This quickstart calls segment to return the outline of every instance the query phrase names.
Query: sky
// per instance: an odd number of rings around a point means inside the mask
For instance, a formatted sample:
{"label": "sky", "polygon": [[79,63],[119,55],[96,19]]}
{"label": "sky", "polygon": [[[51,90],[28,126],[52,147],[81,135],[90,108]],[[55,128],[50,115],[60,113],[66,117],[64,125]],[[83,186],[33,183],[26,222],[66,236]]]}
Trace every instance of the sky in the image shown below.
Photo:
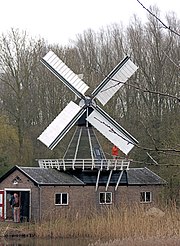
{"label": "sky", "polygon": [[[146,17],[147,11],[139,4],[137,0],[63,0],[0,0],[0,34],[4,33],[5,34],[13,28],[17,28],[22,31],[27,31],[30,37],[43,38],[50,44],[69,45],[71,40],[76,40],[76,35],[81,34],[90,28],[97,32],[100,28],[104,28],[114,23],[120,24],[121,22],[126,26],[131,20],[134,13],[144,22],[148,21]],[[175,12],[178,18],[180,18],[180,0],[139,0],[147,8],[155,5],[160,9],[162,22],[165,20],[165,15],[171,11]]]}

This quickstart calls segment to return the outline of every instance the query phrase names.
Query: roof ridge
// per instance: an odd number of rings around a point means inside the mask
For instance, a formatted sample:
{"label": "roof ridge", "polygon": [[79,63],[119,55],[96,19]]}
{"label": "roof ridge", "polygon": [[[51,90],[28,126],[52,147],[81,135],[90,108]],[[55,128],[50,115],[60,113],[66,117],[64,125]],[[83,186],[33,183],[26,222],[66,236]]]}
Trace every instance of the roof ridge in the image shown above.
{"label": "roof ridge", "polygon": [[146,166],[145,169],[149,171],[154,175],[161,179],[166,183],[167,183],[167,181],[154,172],[148,168]]}
{"label": "roof ridge", "polygon": [[71,175],[83,184],[86,184],[84,182],[74,175]]}
{"label": "roof ridge", "polygon": [[145,169],[145,167],[129,167],[129,169],[127,171],[131,169]]}
{"label": "roof ridge", "polygon": [[38,181],[36,180],[30,175],[22,169],[23,168],[16,165],[17,168],[27,176],[33,181],[37,184],[38,184]]}

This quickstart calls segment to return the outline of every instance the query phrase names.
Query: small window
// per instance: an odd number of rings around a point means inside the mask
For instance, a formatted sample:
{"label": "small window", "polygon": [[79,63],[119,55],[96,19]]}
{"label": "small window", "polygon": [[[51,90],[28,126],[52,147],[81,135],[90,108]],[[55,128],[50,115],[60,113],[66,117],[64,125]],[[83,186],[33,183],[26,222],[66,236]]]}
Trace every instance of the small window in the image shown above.
{"label": "small window", "polygon": [[112,193],[110,192],[100,192],[99,196],[99,200],[100,204],[111,204],[112,202]]}
{"label": "small window", "polygon": [[57,193],[59,194],[55,194],[55,205],[68,205],[68,193]]}
{"label": "small window", "polygon": [[140,202],[143,203],[148,203],[152,202],[152,196],[151,192],[141,192],[140,195]]}

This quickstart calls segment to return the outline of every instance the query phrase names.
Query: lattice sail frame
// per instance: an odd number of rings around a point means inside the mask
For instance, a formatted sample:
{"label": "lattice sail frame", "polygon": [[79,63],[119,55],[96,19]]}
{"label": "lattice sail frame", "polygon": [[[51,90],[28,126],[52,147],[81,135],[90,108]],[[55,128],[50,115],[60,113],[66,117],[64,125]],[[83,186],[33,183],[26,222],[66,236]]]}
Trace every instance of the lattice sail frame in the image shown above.
{"label": "lattice sail frame", "polygon": [[98,99],[103,106],[108,102],[111,98],[122,86],[134,73],[138,68],[135,64],[131,61],[129,56],[127,56],[117,65],[92,93],[90,98],[85,96],[85,92],[88,90],[89,86],[64,63],[60,59],[54,52],[50,50],[42,59],[41,62],[59,79],[72,91],[78,96],[81,100],[79,105],[71,101],[42,133],[38,138],[41,142],[45,144],[48,148],[53,149],[59,142],[67,133],[73,125],[75,125],[78,120],[84,113],[88,107],[93,107],[93,112],[85,119],[90,123],[99,131],[110,141],[115,145],[123,152],[127,155],[132,148],[139,142],[132,136],[114,120],[105,112],[97,105],[94,102],[94,98]]}

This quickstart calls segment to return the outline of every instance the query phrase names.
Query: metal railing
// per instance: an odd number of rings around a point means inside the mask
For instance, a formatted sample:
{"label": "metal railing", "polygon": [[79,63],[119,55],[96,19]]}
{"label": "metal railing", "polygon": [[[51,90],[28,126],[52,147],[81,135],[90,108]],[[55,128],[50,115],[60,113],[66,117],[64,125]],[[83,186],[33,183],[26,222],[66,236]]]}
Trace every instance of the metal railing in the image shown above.
{"label": "metal railing", "polygon": [[115,170],[129,170],[130,160],[126,159],[100,159],[102,160],[94,159],[38,159],[39,167],[42,168],[55,168],[59,170],[64,170],[71,169],[75,170],[76,169],[80,169],[84,170],[87,169],[91,169],[110,170],[108,169]]}

